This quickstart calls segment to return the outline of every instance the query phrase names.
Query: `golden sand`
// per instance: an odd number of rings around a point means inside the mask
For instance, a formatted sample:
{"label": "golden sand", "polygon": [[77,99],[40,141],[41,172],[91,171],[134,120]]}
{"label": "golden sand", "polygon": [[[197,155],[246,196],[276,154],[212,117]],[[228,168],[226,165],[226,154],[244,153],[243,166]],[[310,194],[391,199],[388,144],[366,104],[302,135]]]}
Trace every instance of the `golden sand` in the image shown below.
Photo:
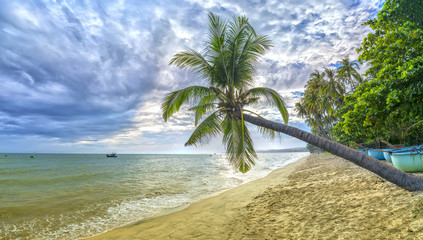
{"label": "golden sand", "polygon": [[423,239],[423,194],[408,192],[345,160],[328,154],[313,154],[273,172],[266,177],[243,185],[210,198],[192,204],[186,209],[163,216],[146,220],[135,224],[113,230],[91,239],[232,239],[370,239]]}

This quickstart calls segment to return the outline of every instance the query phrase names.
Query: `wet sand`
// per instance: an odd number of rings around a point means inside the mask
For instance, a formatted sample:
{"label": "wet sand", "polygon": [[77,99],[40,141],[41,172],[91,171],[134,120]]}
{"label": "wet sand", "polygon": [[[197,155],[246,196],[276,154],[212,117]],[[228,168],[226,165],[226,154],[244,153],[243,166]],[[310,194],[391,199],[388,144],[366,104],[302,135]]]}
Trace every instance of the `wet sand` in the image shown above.
{"label": "wet sand", "polygon": [[210,198],[199,201],[180,211],[163,216],[146,220],[125,227],[119,228],[90,239],[251,239],[423,239],[423,194],[408,192],[382,179],[376,175],[347,161],[329,154],[312,154],[280,169],[274,171],[266,177],[243,185]]}

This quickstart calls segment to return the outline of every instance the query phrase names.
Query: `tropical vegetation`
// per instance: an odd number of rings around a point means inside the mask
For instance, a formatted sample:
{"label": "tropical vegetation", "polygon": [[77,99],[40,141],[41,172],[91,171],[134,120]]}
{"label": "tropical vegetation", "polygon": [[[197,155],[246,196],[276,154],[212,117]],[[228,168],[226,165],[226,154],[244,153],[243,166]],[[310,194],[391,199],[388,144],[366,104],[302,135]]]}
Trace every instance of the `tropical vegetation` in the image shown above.
{"label": "tropical vegetation", "polygon": [[373,29],[364,40],[361,47],[356,50],[360,53],[359,60],[370,64],[371,66],[366,74],[371,80],[359,86],[355,92],[345,97],[344,104],[337,112],[338,122],[332,133],[336,136],[336,140],[343,142],[369,142],[381,139],[394,143],[416,144],[423,143],[423,83],[423,0],[387,0],[376,18],[364,23]]}
{"label": "tropical vegetation", "polygon": [[[387,165],[383,164],[368,156],[335,142],[304,131],[288,125],[288,113],[282,97],[277,91],[264,87],[254,87],[254,73],[255,65],[271,46],[270,40],[264,35],[257,34],[248,21],[247,17],[236,17],[230,23],[213,14],[209,13],[209,32],[205,50],[201,53],[191,49],[178,53],[171,59],[170,63],[182,69],[190,69],[201,77],[207,86],[190,86],[167,94],[163,100],[162,107],[162,113],[165,121],[181,109],[182,105],[189,104],[190,110],[194,112],[195,129],[185,145],[200,145],[208,142],[211,137],[221,136],[230,162],[242,172],[248,171],[254,163],[256,155],[251,135],[247,127],[246,122],[250,123],[258,127],[260,132],[273,139],[276,132],[284,133],[316,146],[353,162],[404,188],[411,190],[423,190],[423,179],[412,176]],[[251,107],[261,100],[265,100],[279,111],[285,124],[274,122],[268,120],[246,107]],[[340,103],[334,98],[328,98],[329,104],[336,107]],[[327,81],[332,81],[330,88],[337,89],[337,83],[332,78]]]}
{"label": "tropical vegetation", "polygon": [[[364,40],[361,47],[356,50],[360,53],[358,60],[362,63],[366,62],[370,66],[364,77],[357,71],[361,65],[356,61],[351,61],[347,58],[342,59],[338,68],[331,70],[325,69],[320,73],[316,70],[311,76],[305,88],[304,95],[296,106],[298,116],[305,118],[313,133],[323,137],[347,144],[358,143],[369,143],[382,141],[394,144],[399,143],[409,145],[423,143],[423,16],[423,0],[388,0],[376,18],[364,23],[374,29]],[[332,71],[336,72],[334,79],[333,76]]]}
{"label": "tropical vegetation", "polygon": [[312,133],[325,138],[333,140],[334,136],[332,131],[334,127],[339,121],[339,116],[336,114],[340,108],[344,106],[344,97],[356,91],[356,88],[366,81],[358,71],[360,67],[357,61],[351,61],[347,56],[337,63],[339,64],[338,68],[326,68],[321,72],[315,70],[311,75],[305,87],[304,95],[301,97],[300,101],[295,104],[295,109],[299,117],[304,118],[306,123],[310,126]]}

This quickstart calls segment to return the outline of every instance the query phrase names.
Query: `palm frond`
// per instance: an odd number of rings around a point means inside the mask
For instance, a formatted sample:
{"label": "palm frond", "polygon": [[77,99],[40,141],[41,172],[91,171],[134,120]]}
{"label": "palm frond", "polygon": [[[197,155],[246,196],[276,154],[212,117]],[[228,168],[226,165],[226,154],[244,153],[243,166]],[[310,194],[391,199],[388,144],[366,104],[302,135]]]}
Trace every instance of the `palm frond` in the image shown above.
{"label": "palm frond", "polygon": [[181,106],[189,101],[195,102],[196,101],[203,97],[214,94],[215,93],[208,88],[203,86],[191,86],[186,88],[172,92],[166,95],[161,106],[162,110],[162,117],[166,122],[174,113],[178,112]]}
{"label": "palm frond", "polygon": [[255,35],[251,34],[244,40],[244,44],[240,50],[238,56],[234,61],[235,66],[233,70],[234,72],[234,83],[237,88],[242,87],[249,86],[253,85],[254,66],[271,46],[271,41],[264,35]]}
{"label": "palm frond", "polygon": [[215,95],[210,95],[203,97],[197,105],[191,108],[188,110],[195,111],[195,126],[197,126],[199,121],[201,120],[203,116],[216,108],[216,104],[215,101],[217,98],[217,96]]}
{"label": "palm frond", "polygon": [[189,146],[193,145],[195,146],[200,145],[206,143],[210,140],[210,138],[218,135],[221,131],[221,126],[222,120],[218,111],[216,111],[208,116],[204,121],[199,124],[192,134],[189,139],[185,144],[185,146]]}
{"label": "palm frond", "polygon": [[259,88],[254,88],[247,90],[244,94],[247,96],[251,97],[255,97],[260,96],[258,97],[263,97],[267,100],[269,104],[274,105],[276,106],[279,111],[280,112],[285,124],[289,123],[288,122],[289,115],[287,109],[286,110],[286,105],[281,95],[276,91],[272,89],[263,87],[257,87]]}
{"label": "palm frond", "polygon": [[226,147],[226,152],[232,165],[240,171],[244,173],[248,171],[255,163],[254,159],[257,157],[254,149],[252,140],[249,132],[245,125],[245,122],[241,120],[236,120],[227,116],[222,122],[223,138],[223,142]]}
{"label": "palm frond", "polygon": [[246,42],[250,35],[255,34],[255,32],[251,32],[252,28],[248,22],[248,18],[244,17],[236,17],[230,24],[227,41],[228,49],[230,53],[230,57],[228,60],[230,67],[229,71],[231,72],[230,76],[231,84],[234,84],[236,79],[237,71],[238,59]]}
{"label": "palm frond", "polygon": [[229,83],[230,75],[228,68],[229,66],[227,61],[228,53],[226,41],[227,35],[227,22],[222,20],[220,17],[210,12],[208,16],[209,18],[209,30],[207,46],[206,50],[208,55],[215,74],[210,78],[208,79],[213,86],[221,87],[225,86]]}
{"label": "palm frond", "polygon": [[276,137],[281,138],[281,134],[279,132],[275,132],[274,130],[258,126],[257,127],[258,131],[262,134],[263,137],[268,139],[270,140],[274,140],[275,138]]}
{"label": "palm frond", "polygon": [[212,67],[208,61],[198,52],[194,50],[190,49],[188,49],[188,50],[180,52],[174,55],[169,63],[171,65],[173,64],[182,69],[191,69],[195,72],[201,74],[203,78],[207,79],[213,77],[213,65]]}
{"label": "palm frond", "polygon": [[222,20],[220,17],[210,12],[208,15],[209,21],[209,31],[208,36],[209,40],[207,45],[209,49],[207,50],[212,51],[218,53],[222,51],[224,47],[226,36],[227,22]]}

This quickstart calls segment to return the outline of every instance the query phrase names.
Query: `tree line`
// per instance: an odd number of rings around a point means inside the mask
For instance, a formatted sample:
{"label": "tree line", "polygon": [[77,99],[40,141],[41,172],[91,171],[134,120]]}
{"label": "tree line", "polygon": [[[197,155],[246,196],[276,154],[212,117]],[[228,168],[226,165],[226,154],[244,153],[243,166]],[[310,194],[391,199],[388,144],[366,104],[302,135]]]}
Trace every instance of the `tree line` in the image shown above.
{"label": "tree line", "polygon": [[[325,69],[321,72],[315,71],[311,76],[305,87],[305,92],[299,103],[295,106],[299,116],[304,118],[311,128],[312,132],[322,137],[344,143],[369,143],[384,140],[394,144],[398,143],[411,145],[423,143],[423,0],[387,0],[375,19],[368,20],[365,24],[374,30],[363,39],[362,46],[357,49],[359,55],[358,62],[343,58],[337,70]],[[367,62],[370,66],[363,77],[358,73],[359,63]]]}

